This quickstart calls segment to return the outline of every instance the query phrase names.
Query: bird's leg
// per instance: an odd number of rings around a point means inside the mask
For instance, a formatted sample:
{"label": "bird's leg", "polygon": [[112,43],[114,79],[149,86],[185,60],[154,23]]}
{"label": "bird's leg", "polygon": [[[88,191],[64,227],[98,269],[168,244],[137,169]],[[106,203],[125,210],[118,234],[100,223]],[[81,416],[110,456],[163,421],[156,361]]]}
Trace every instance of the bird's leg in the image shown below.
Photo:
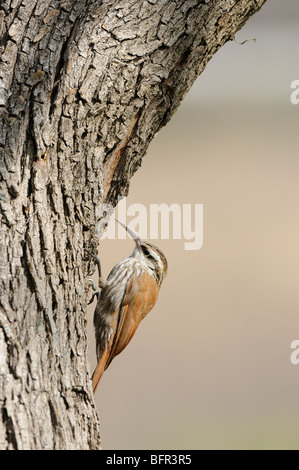
{"label": "bird's leg", "polygon": [[91,282],[91,283],[93,287],[93,293],[91,298],[89,302],[88,303],[89,306],[93,301],[95,296],[97,297],[97,301],[99,299],[99,295],[100,295],[99,291],[96,286],[96,284],[94,280],[95,279],[89,278],[88,281]]}
{"label": "bird's leg", "polygon": [[[91,255],[94,259],[95,261],[95,265],[97,265],[99,277],[98,284],[101,289],[103,289],[106,285],[106,281],[102,278],[101,267],[100,258],[99,260],[98,256],[93,253],[85,248],[85,251]],[[93,274],[95,271],[95,267],[93,271],[91,274]]]}

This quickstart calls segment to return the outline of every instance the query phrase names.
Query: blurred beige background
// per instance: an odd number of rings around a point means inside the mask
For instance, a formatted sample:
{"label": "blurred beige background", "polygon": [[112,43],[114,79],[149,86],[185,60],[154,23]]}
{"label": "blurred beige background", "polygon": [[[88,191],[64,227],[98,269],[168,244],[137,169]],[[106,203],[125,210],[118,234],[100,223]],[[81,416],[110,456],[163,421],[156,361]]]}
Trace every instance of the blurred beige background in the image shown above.
{"label": "blurred beige background", "polygon": [[[133,178],[127,204],[140,203],[204,203],[204,245],[199,251],[184,251],[183,240],[161,240],[156,242],[169,258],[169,271],[155,308],[144,321],[126,350],[114,360],[104,376],[96,396],[96,400],[102,425],[102,443],[104,449],[266,449],[299,448],[298,422],[299,414],[299,367],[290,363],[290,343],[299,337],[299,304],[298,285],[299,263],[299,190],[298,127],[299,107],[290,103],[290,83],[299,77],[298,61],[299,49],[299,4],[297,0],[270,0],[263,8],[237,35],[239,42],[255,36],[256,44],[249,42],[242,46],[231,42],[219,51],[199,78],[170,123],[155,137],[141,168]],[[134,242],[127,240],[102,240],[101,257],[104,274],[106,277],[114,264],[131,253]],[[95,353],[92,322],[93,307],[90,311],[90,362],[95,367]]]}

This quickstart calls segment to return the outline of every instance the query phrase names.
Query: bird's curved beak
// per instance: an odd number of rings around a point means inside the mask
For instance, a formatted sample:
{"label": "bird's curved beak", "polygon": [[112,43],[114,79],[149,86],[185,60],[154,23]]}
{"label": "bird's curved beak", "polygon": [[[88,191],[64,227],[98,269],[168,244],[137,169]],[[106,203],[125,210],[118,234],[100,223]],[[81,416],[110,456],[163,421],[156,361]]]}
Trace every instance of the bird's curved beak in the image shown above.
{"label": "bird's curved beak", "polygon": [[130,228],[126,225],[117,219],[115,218],[116,221],[125,229],[135,242],[137,247],[139,248],[142,241],[138,235]]}

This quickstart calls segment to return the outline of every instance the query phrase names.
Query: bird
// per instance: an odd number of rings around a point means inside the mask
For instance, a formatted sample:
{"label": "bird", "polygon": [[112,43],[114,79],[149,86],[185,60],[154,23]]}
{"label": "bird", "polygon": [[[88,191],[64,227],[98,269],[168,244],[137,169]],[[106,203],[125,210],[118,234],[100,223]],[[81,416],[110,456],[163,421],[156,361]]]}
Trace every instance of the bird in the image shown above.
{"label": "bird", "polygon": [[93,393],[95,393],[104,372],[109,366],[114,358],[123,351],[134,335],[140,323],[155,305],[163,279],[167,276],[168,266],[167,259],[161,250],[150,242],[144,241],[128,226],[116,219],[119,224],[123,226],[135,242],[135,246],[132,254],[115,265],[109,274],[105,282],[102,277],[100,261],[98,257],[87,250],[95,259],[99,270],[99,286],[102,292],[94,291],[98,298],[94,314],[94,325],[96,344],[97,365],[92,376],[92,383]]}

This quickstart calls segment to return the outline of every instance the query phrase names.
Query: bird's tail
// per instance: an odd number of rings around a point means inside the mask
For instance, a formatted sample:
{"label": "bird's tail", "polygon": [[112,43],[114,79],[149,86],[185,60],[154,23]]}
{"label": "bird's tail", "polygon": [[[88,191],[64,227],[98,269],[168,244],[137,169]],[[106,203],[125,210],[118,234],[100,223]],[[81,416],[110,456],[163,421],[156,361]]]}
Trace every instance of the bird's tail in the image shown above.
{"label": "bird's tail", "polygon": [[92,378],[92,383],[93,393],[95,394],[96,391],[99,383],[104,372],[106,364],[109,354],[110,353],[106,350],[102,355],[93,373]]}

